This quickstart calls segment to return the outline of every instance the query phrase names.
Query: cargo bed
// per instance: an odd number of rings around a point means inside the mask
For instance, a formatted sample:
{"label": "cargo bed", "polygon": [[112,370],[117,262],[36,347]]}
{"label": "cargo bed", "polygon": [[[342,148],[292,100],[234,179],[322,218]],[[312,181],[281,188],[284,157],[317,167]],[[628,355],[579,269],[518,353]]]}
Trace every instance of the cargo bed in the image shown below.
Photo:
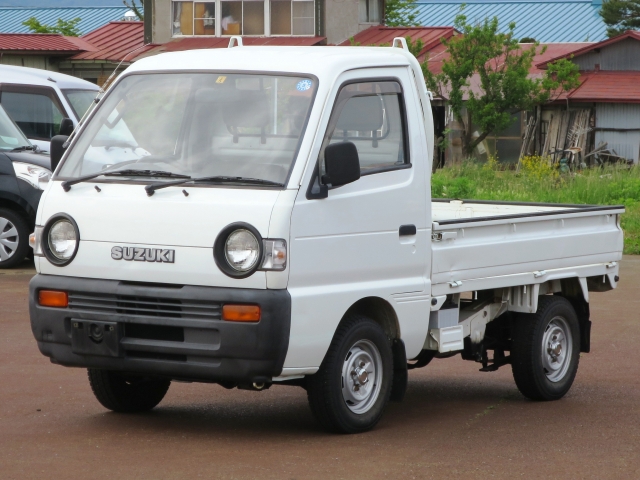
{"label": "cargo bed", "polygon": [[[539,283],[567,276],[567,269],[571,270],[570,277],[587,278],[616,272],[623,245],[623,233],[619,224],[619,215],[624,212],[624,206],[604,206],[463,200],[434,200],[432,204],[432,290],[434,295]],[[614,274],[609,281],[614,282]]]}

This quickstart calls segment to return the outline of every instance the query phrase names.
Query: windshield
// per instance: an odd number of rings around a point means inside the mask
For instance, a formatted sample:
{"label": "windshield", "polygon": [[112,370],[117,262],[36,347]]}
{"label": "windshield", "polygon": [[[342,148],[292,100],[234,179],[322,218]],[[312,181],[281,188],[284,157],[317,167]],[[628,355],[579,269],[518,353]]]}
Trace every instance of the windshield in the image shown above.
{"label": "windshield", "polygon": [[27,139],[22,132],[13,122],[6,113],[4,109],[0,105],[0,150],[4,151],[11,150],[22,147],[30,147],[31,143]]}
{"label": "windshield", "polygon": [[63,93],[71,106],[78,120],[82,119],[82,118],[89,108],[95,105],[94,100],[97,95],[98,95],[99,91],[89,90],[76,90],[64,89]]}
{"label": "windshield", "polygon": [[[112,171],[120,167],[128,169],[162,171],[194,177],[222,176],[251,178],[284,183],[299,146],[317,82],[311,78],[254,74],[190,73],[131,75],[121,80],[104,99],[62,166],[59,177],[69,179],[96,173],[108,168]],[[121,177],[110,177],[110,181],[122,181]]]}

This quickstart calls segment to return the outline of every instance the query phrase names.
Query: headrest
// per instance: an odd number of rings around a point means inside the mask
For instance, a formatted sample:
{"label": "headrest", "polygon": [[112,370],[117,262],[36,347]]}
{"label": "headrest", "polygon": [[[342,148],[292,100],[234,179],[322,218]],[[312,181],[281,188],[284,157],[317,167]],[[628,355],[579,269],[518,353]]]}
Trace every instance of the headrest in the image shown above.
{"label": "headrest", "polygon": [[377,130],[381,128],[383,123],[383,107],[381,97],[377,95],[367,95],[365,96],[355,96],[346,101],[339,117],[336,127],[337,130],[368,132]]}
{"label": "headrest", "polygon": [[223,118],[226,124],[230,127],[257,127],[261,128],[265,127],[270,123],[269,106],[267,95],[262,92],[243,91],[240,98],[225,102],[223,110]]}

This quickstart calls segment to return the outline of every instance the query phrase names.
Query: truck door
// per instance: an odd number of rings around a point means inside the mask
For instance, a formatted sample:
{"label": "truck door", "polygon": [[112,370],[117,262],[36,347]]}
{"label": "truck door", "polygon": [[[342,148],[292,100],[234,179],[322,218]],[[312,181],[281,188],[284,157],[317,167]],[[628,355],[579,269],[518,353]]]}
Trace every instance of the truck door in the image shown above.
{"label": "truck door", "polygon": [[[409,357],[415,356],[421,350],[428,329],[429,301],[428,263],[429,232],[427,207],[429,195],[425,173],[426,155],[422,122],[417,121],[420,107],[409,72],[404,68],[387,68],[376,71],[350,72],[337,83],[331,98],[335,99],[332,107],[328,106],[318,133],[318,146],[314,149],[292,214],[290,248],[291,255],[289,286],[293,303],[293,318],[290,347],[285,367],[316,356],[321,360],[340,320],[348,308],[360,299],[373,296],[384,299],[394,308]],[[357,147],[362,177],[353,183],[336,188],[329,187],[324,199],[319,187],[324,170],[323,155],[325,146],[340,142],[352,142]]]}

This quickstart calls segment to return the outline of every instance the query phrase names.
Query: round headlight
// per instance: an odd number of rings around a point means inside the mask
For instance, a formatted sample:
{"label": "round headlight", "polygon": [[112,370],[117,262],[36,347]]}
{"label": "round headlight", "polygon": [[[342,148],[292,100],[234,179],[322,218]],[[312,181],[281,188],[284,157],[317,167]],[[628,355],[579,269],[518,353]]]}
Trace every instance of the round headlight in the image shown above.
{"label": "round headlight", "polygon": [[49,261],[56,266],[63,266],[72,261],[77,251],[79,242],[79,235],[77,227],[75,223],[71,218],[64,214],[59,214],[50,219],[44,229],[43,242],[43,252]]}
{"label": "round headlight", "polygon": [[235,270],[239,272],[247,272],[254,268],[258,262],[260,254],[260,249],[258,241],[254,235],[249,231],[245,229],[239,229],[229,235],[225,243],[225,257],[230,266]]}
{"label": "round headlight", "polygon": [[48,241],[51,252],[56,258],[64,261],[70,259],[74,252],[77,244],[77,240],[75,230],[72,224],[67,220],[63,220],[56,221],[49,230]]}
{"label": "round headlight", "polygon": [[226,275],[233,278],[240,279],[246,278],[252,275],[260,266],[263,255],[263,240],[259,232],[252,226],[243,222],[238,222],[228,225],[220,231],[213,245],[213,256],[216,264],[221,271]]}

